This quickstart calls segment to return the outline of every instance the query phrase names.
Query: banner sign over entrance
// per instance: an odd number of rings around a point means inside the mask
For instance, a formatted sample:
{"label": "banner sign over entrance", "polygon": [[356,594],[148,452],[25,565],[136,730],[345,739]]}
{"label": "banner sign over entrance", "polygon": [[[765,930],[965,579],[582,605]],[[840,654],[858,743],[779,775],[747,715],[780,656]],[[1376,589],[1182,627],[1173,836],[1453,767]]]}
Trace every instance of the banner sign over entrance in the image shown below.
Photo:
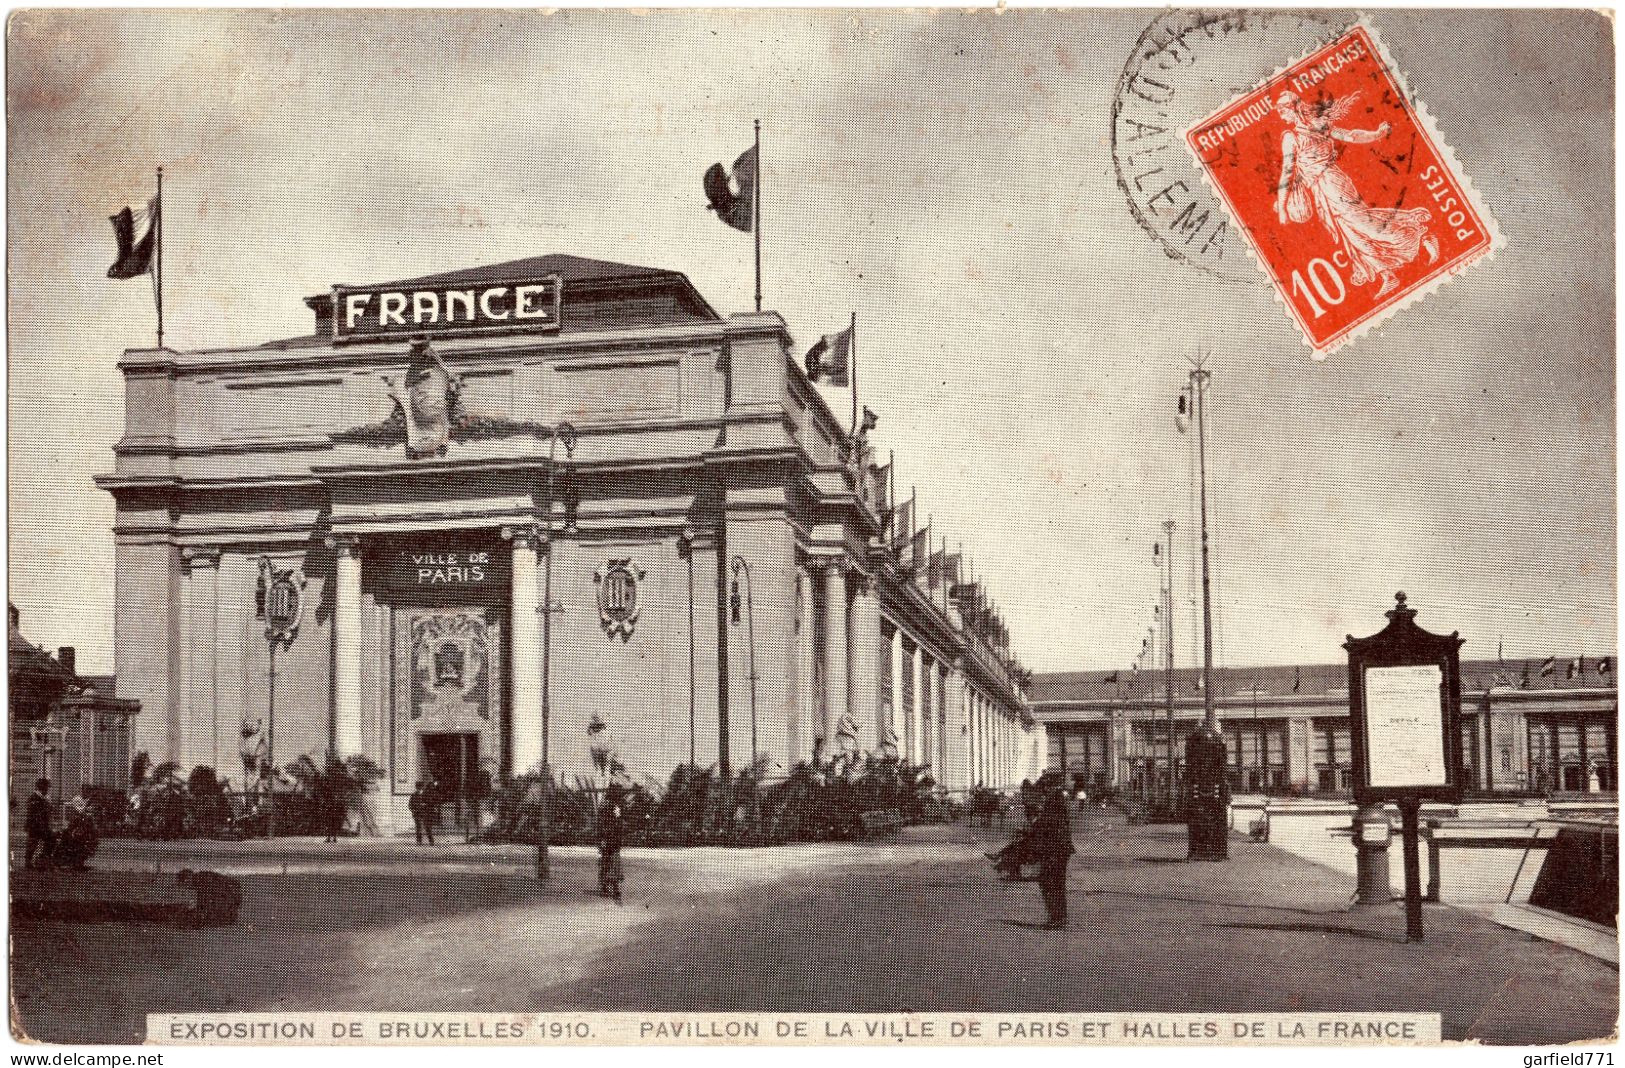
{"label": "banner sign over entrance", "polygon": [[331,299],[334,340],[361,340],[424,335],[460,335],[559,330],[561,320],[562,280],[557,274],[543,277],[465,285],[334,287]]}
{"label": "banner sign over entrance", "polygon": [[476,591],[505,590],[509,582],[507,554],[485,549],[459,549],[425,548],[397,552],[390,559],[387,573],[389,586],[397,592],[412,591],[424,593],[464,593]]}

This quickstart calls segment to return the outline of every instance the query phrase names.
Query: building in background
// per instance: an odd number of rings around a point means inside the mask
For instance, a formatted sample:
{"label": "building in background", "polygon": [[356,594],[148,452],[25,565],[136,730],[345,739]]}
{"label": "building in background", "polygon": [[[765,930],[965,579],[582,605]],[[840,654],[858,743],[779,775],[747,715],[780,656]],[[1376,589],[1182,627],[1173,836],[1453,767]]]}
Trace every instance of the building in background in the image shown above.
{"label": "building in background", "polygon": [[61,647],[55,658],[23,637],[18,608],[8,604],[8,719],[10,730],[9,789],[14,821],[21,818],[22,803],[42,775],[52,780],[51,797],[58,802],[76,797],[85,785],[123,790],[128,787],[132,755],[130,746],[132,725],[141,709],[137,701],[115,699],[112,678],[78,676],[74,647]]}
{"label": "building in background", "polygon": [[663,782],[680,763],[741,768],[760,759],[774,776],[812,757],[883,751],[924,765],[949,789],[1013,785],[1042,768],[1043,732],[1026,709],[1024,674],[982,590],[949,575],[895,503],[864,441],[830,411],[804,372],[783,319],[771,312],[721,317],[679,272],[552,255],[312,296],[310,333],[253,347],[191,352],[141,348],[122,355],[127,421],[112,473],[97,480],[116,499],[115,661],[120,694],[142,702],[136,744],[158,761],[211,766],[230,779],[251,775],[260,751],[279,767],[303,755],[365,755],[383,768],[381,827],[411,826],[405,803],[417,779],[432,778],[454,795],[478,776],[500,779],[548,764],[566,781],[595,775],[587,724],[601,717],[633,777]]}
{"label": "building in background", "polygon": [[[1469,794],[1617,793],[1618,686],[1613,656],[1562,659],[1462,662],[1463,765]],[[1353,790],[1346,664],[1215,669],[1215,701],[1228,745],[1231,787],[1234,792],[1345,795]],[[1076,783],[1150,796],[1165,785],[1170,761],[1163,672],[1045,673],[1034,677],[1031,708],[1048,735],[1047,767],[1065,769]],[[1184,739],[1203,717],[1199,668],[1174,670],[1174,773],[1180,774]]]}

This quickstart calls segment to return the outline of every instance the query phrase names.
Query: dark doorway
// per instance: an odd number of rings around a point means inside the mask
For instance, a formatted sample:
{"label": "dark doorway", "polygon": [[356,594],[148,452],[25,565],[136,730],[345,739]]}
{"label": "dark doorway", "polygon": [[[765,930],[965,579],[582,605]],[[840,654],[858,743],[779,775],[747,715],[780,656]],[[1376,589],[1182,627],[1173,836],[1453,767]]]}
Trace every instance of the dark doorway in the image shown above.
{"label": "dark doorway", "polygon": [[438,823],[443,827],[463,827],[472,814],[473,787],[479,767],[479,735],[471,731],[421,734],[422,755],[420,777],[431,784],[439,816]]}

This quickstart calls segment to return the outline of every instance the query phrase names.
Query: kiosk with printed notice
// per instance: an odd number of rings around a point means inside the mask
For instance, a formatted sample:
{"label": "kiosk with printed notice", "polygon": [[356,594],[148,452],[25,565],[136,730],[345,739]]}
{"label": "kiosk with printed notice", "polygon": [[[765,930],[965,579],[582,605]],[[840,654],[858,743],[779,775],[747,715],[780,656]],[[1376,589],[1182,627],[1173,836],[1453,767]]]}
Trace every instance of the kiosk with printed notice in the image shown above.
{"label": "kiosk with printed notice", "polygon": [[1395,607],[1387,612],[1388,626],[1373,636],[1357,639],[1350,635],[1344,645],[1348,653],[1350,717],[1355,803],[1362,806],[1396,802],[1402,815],[1407,941],[1423,940],[1419,852],[1419,811],[1423,801],[1459,802],[1462,782],[1459,651],[1464,642],[1455,632],[1447,636],[1430,633],[1415,624],[1416,612],[1398,592]]}

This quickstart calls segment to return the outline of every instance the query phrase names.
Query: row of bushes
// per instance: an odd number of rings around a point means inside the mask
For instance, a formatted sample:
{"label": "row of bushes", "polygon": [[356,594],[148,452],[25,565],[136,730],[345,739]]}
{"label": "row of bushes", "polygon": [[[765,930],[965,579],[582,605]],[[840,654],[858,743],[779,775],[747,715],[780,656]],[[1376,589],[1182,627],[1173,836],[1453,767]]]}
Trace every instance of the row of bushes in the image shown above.
{"label": "row of bushes", "polygon": [[[632,845],[752,845],[849,840],[863,835],[862,814],[894,811],[904,823],[951,820],[962,812],[923,769],[894,757],[866,755],[819,764],[799,763],[781,780],[767,781],[767,759],[730,774],[691,765],[678,766],[664,785],[652,781],[628,787],[625,798],[625,841]],[[165,763],[149,769],[140,756],[132,770],[132,790],[94,788],[90,801],[103,834],[166,839],[189,837],[242,838],[271,834],[273,796],[267,791],[231,792],[210,766],[197,766],[183,780],[180,765]],[[542,777],[534,772],[495,786],[483,800],[482,840],[531,844],[537,841],[546,811],[550,842],[563,844],[595,842],[603,787],[584,780],[544,788]],[[363,757],[321,766],[303,756],[285,768],[274,796],[276,834],[290,836],[328,834],[334,819],[355,808],[384,772]]]}
{"label": "row of bushes", "polygon": [[[850,840],[863,835],[862,814],[893,811],[906,823],[954,819],[960,811],[923,769],[894,758],[869,756],[821,764],[798,763],[782,781],[766,782],[766,760],[729,775],[691,765],[678,766],[663,787],[655,782],[628,787],[623,805],[625,842],[630,845],[753,845]],[[536,843],[546,814],[550,843],[590,843],[596,839],[596,815],[602,795],[601,787],[579,780],[573,785],[556,784],[548,791],[539,775],[523,775],[493,792],[493,817],[481,836],[490,841]]]}
{"label": "row of bushes", "polygon": [[130,790],[90,786],[87,799],[102,835],[166,839],[191,837],[242,838],[269,836],[274,819],[276,834],[294,836],[327,833],[384,774],[374,763],[361,756],[320,765],[305,755],[283,768],[276,778],[276,789],[233,793],[212,767],[199,764],[183,780],[179,763],[167,762],[152,765],[143,752],[132,762]]}

